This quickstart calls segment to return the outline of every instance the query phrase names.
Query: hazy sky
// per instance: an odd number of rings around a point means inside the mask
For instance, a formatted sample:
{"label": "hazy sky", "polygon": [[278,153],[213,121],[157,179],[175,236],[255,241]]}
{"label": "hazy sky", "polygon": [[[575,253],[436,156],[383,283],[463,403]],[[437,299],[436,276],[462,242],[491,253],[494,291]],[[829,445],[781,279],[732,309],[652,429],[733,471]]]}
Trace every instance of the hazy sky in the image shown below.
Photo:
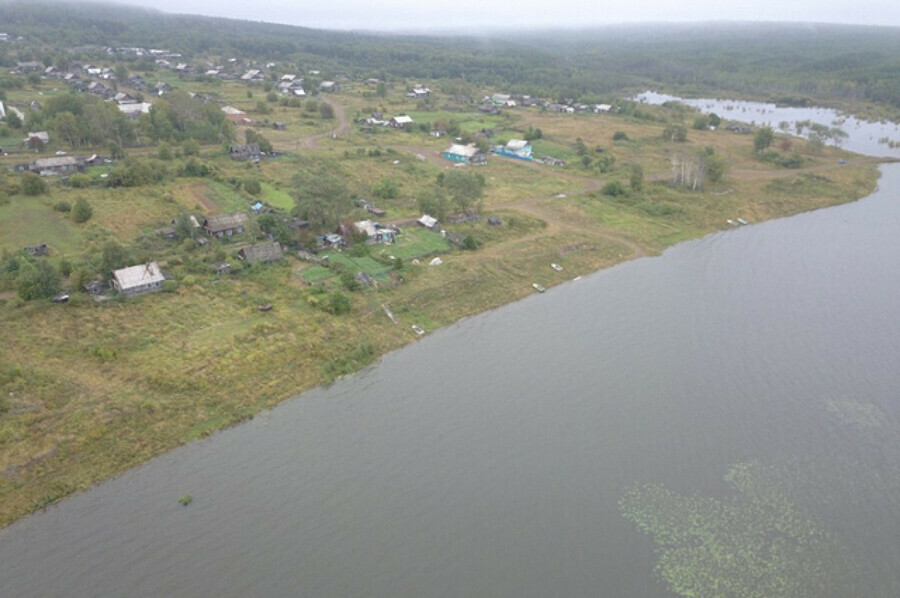
{"label": "hazy sky", "polygon": [[318,28],[388,30],[485,29],[586,26],[617,23],[705,21],[716,20],[825,22],[900,26],[900,0],[753,0],[738,2],[723,0],[567,0],[563,1],[541,0],[309,0],[117,0],[122,3],[153,7],[164,11],[229,17],[283,23]]}

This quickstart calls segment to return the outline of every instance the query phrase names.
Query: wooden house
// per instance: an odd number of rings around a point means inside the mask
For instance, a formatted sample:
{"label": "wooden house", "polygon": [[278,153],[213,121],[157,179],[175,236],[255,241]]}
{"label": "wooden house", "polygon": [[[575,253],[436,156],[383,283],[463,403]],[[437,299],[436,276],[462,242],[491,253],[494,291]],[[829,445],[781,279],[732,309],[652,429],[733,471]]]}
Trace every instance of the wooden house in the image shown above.
{"label": "wooden house", "polygon": [[210,236],[214,236],[218,238],[229,237],[234,235],[243,233],[248,217],[245,213],[230,214],[211,216],[207,217],[203,223],[203,230]]}
{"label": "wooden house", "polygon": [[285,257],[280,243],[276,242],[270,242],[244,247],[238,253],[238,257],[250,264],[259,263],[269,263],[279,261]]}

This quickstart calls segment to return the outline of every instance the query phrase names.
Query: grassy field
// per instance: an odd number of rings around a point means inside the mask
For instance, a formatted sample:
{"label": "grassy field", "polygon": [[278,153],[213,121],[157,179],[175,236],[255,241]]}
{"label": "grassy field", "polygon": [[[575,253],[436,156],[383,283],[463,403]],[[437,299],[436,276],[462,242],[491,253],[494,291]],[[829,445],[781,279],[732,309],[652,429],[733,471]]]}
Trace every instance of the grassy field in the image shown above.
{"label": "grassy field", "polygon": [[[499,118],[470,111],[448,112],[468,131],[493,126],[499,139],[518,136],[530,126],[542,128],[541,151],[575,160],[575,138],[582,137],[594,162],[557,168],[493,157],[477,172],[485,176],[484,216],[500,216],[503,226],[491,227],[484,221],[446,227],[479,243],[478,251],[456,250],[439,234],[409,225],[394,246],[370,246],[368,255],[324,251],[339,269],[367,272],[379,281],[377,288],[346,291],[335,269],[300,261],[292,251],[281,264],[247,266],[234,256],[238,246],[255,241],[246,235],[200,247],[189,241],[169,244],[151,233],[185,209],[200,215],[248,210],[251,197],[231,183],[252,175],[263,181],[261,199],[284,214],[294,206],[292,178],[297,171],[323,169],[341,179],[351,195],[371,199],[374,185],[385,178],[398,185],[397,197],[373,200],[387,211],[387,222],[417,217],[417,197],[451,166],[438,156],[447,140],[430,138],[425,132],[363,134],[356,130],[256,167],[230,161],[217,146],[204,148],[202,158],[214,169],[211,178],[172,178],[159,185],[126,189],[70,188],[52,180],[49,195],[29,199],[18,193],[0,207],[0,248],[13,250],[45,240],[55,253],[95,262],[102,242],[116,237],[138,257],[158,259],[177,285],[177,291],[98,303],[78,292],[66,306],[0,295],[0,525],[179,445],[245,419],[297,393],[363,367],[383,353],[414,341],[413,323],[429,331],[532,293],[532,281],[549,287],[637,256],[655,254],[674,243],[730,227],[725,220],[740,217],[754,222],[853,200],[872,191],[877,179],[876,162],[829,148],[820,153],[797,140],[792,148],[802,156],[802,169],[783,169],[755,158],[750,137],[690,129],[686,144],[662,141],[663,123],[609,115],[561,115],[521,108]],[[695,155],[707,148],[722,156],[728,167],[723,180],[694,193],[668,185],[673,154]],[[373,107],[431,122],[445,111],[420,110],[395,87],[386,99],[352,86],[334,97],[350,116]],[[288,122],[288,131],[263,133],[288,145],[337,125],[304,110],[274,106],[265,118]],[[253,111],[262,91],[236,84],[207,86],[224,100]],[[51,208],[55,202],[80,199],[90,202],[95,215],[84,225]],[[323,309],[336,291],[350,297],[351,313],[335,315]],[[645,177],[641,190],[629,189],[630,165],[641,164]],[[616,162],[604,173],[596,166],[597,145]],[[602,193],[603,186],[611,181],[622,182],[627,192],[616,197]],[[224,259],[234,265],[230,275],[215,276],[212,265]],[[393,325],[381,307],[388,304],[400,323]],[[658,118],[672,118],[663,108],[647,107]],[[612,143],[615,131],[625,131],[630,140]],[[450,100],[436,92],[433,104],[441,107]],[[358,207],[348,217],[359,220],[369,215]],[[428,260],[439,253],[444,264],[428,267]],[[402,259],[402,269],[393,267],[390,256]],[[564,273],[549,268],[551,261],[563,265]],[[193,84],[170,81],[194,91]],[[272,303],[269,313],[257,308]]]}

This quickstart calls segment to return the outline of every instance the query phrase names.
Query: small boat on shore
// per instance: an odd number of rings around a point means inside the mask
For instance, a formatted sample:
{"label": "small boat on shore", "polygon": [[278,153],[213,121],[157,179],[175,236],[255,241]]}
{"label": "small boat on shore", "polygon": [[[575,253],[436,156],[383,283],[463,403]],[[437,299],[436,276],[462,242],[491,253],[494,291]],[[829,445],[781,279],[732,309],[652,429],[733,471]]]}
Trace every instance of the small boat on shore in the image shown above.
{"label": "small boat on shore", "polygon": [[416,334],[420,336],[425,334],[425,332],[422,328],[417,325],[412,325],[412,329]]}
{"label": "small boat on shore", "polygon": [[543,286],[537,283],[532,283],[533,288],[540,293],[543,293],[547,290]]}
{"label": "small boat on shore", "polygon": [[551,268],[552,268],[557,271],[561,272],[564,268],[560,265],[555,263],[551,263]]}
{"label": "small boat on shore", "polygon": [[739,223],[742,225],[747,225],[748,223],[749,222],[742,218],[738,218],[737,221]]}

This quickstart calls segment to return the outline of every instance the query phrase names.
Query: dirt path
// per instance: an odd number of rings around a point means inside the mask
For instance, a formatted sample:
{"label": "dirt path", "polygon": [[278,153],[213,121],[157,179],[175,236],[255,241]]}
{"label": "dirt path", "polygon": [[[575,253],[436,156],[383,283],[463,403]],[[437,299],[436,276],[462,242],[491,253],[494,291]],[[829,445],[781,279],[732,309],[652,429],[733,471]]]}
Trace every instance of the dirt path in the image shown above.
{"label": "dirt path", "polygon": [[333,99],[327,97],[319,96],[321,102],[325,102],[333,108],[335,116],[338,120],[338,126],[332,130],[317,134],[300,140],[300,146],[304,149],[312,150],[317,149],[319,140],[328,137],[335,137],[339,135],[344,135],[350,133],[350,126],[345,115],[344,107]]}

